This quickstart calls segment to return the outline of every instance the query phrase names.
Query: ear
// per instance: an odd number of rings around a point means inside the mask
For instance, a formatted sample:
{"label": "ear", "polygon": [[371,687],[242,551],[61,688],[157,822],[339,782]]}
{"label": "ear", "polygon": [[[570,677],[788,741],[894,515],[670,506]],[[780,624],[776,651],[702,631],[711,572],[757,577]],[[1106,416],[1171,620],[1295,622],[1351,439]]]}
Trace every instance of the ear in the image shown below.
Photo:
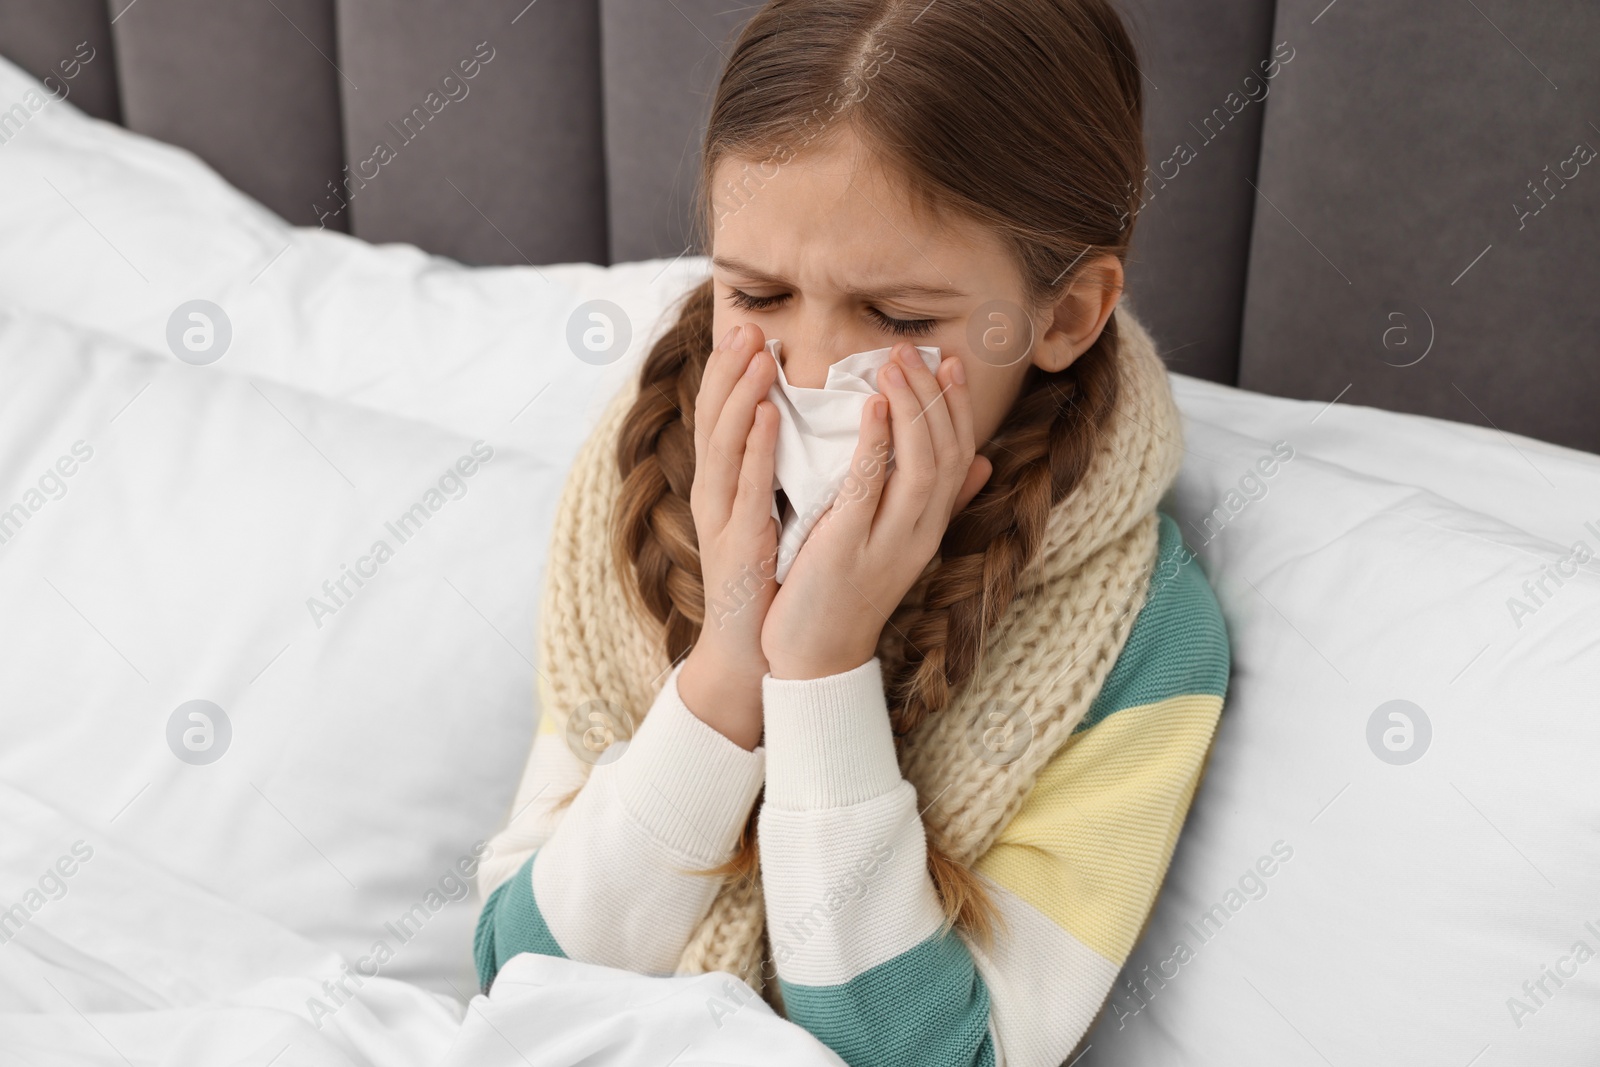
{"label": "ear", "polygon": [[1048,322],[1034,347],[1032,363],[1045,371],[1056,372],[1065,369],[1096,342],[1120,299],[1124,283],[1124,272],[1120,259],[1110,254],[1103,254],[1087,262],[1057,299]]}

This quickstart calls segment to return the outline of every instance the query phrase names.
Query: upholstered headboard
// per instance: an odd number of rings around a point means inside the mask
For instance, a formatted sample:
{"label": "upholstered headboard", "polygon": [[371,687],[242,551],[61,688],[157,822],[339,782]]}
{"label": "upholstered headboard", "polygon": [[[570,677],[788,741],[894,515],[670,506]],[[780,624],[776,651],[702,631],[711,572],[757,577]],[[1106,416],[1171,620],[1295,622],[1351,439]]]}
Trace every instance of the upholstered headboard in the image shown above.
{"label": "upholstered headboard", "polygon": [[[1600,166],[1600,7],[1591,0],[1409,0],[1124,0],[1145,77],[1150,165],[1127,293],[1175,370],[1266,392],[1424,413],[1600,451]],[[38,76],[52,76],[85,111],[195,151],[230,180],[296,224],[333,226],[373,241],[404,241],[470,263],[611,262],[684,253],[699,137],[724,50],[757,5],[713,0],[51,0],[0,0],[0,51]],[[365,176],[352,197],[335,194],[347,171]]]}

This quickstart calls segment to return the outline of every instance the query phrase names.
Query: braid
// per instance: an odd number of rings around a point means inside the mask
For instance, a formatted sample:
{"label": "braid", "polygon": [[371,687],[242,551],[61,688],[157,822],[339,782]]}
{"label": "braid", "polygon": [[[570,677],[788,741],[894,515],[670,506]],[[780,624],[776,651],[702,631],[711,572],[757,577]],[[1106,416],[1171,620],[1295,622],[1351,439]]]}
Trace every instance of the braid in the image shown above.
{"label": "braid", "polygon": [[889,686],[896,735],[905,734],[949,703],[953,691],[972,676],[982,655],[985,637],[1011,605],[1019,577],[1040,546],[1051,509],[1078,485],[1096,452],[1096,440],[1115,406],[1118,380],[1115,357],[1118,341],[1114,311],[1096,342],[1066,370],[1051,373],[1031,368],[1015,406],[983,453],[990,458],[994,469],[982,491],[954,518],[946,532],[937,565],[922,579],[926,590],[919,603],[910,597],[890,619],[900,636]]}
{"label": "braid", "polygon": [[[990,480],[947,528],[938,560],[922,579],[923,596],[908,596],[885,630],[885,673],[893,728],[898,738],[949,704],[953,692],[972,676],[983,653],[985,638],[1012,603],[1020,576],[1042,542],[1050,510],[1082,481],[1095,452],[1095,441],[1115,407],[1118,389],[1116,312],[1112,315],[1098,340],[1066,370],[1053,373],[1030,369],[1019,400],[983,453],[994,463]],[[957,925],[985,943],[991,940],[999,914],[975,873],[943,852],[929,835],[926,863],[947,916],[946,927]]]}
{"label": "braid", "polygon": [[[634,582],[623,582],[648,614],[663,624],[666,656],[672,663],[685,656],[698,638],[704,619],[704,586],[690,497],[695,469],[694,410],[705,364],[713,344],[714,285],[709,278],[686,295],[675,323],[656,343],[641,368],[639,392],[620,430],[616,455],[622,482],[611,543],[618,570],[634,575]],[[753,805],[734,854],[726,863],[695,874],[755,878],[758,861],[757,828],[764,790]],[[562,800],[569,804],[577,789]]]}
{"label": "braid", "polygon": [[[684,295],[675,322],[653,347],[640,370],[640,389],[619,432],[615,456],[623,480],[613,515],[610,542],[614,567],[636,580],[622,583],[636,611],[663,624],[667,656],[675,663],[695,643],[703,621],[703,584],[696,531],[689,503],[695,464],[693,433],[694,402],[711,345],[714,293],[710,279]],[[551,810],[567,809],[582,790],[581,783],[555,800]]]}
{"label": "braid", "polygon": [[689,502],[695,467],[693,414],[704,366],[712,346],[713,286],[709,279],[688,293],[676,322],[654,346],[642,367],[638,394],[622,428],[615,453],[622,480],[612,544],[620,570],[630,566],[637,581],[625,584],[638,593],[647,612],[665,626],[666,656],[674,663],[691,649],[703,625],[704,593],[696,530]]}

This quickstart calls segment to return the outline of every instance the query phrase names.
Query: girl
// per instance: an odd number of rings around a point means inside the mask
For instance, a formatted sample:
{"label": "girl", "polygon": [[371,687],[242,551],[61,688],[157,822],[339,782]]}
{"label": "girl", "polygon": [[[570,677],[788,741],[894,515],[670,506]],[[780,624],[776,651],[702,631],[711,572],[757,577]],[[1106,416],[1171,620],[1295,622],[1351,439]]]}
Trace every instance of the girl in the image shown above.
{"label": "girl", "polygon": [[[713,276],[693,291],[580,454],[559,506],[541,614],[539,732],[510,818],[483,867],[476,958],[484,989],[516,953],[546,953],[653,974],[732,972],[853,1065],[1061,1065],[1094,1021],[1150,912],[1204,764],[1229,675],[1228,642],[1215,599],[1171,519],[1156,509],[1182,457],[1178,416],[1150,337],[1118,302],[1144,167],[1141,88],[1132,41],[1105,0],[770,0],[743,30],[719,82],[703,147],[701,203]],[[773,358],[762,349],[774,337],[790,385],[819,388],[833,361],[900,342],[862,416],[854,463],[843,491],[775,583]],[[933,374],[912,343],[943,350]]]}

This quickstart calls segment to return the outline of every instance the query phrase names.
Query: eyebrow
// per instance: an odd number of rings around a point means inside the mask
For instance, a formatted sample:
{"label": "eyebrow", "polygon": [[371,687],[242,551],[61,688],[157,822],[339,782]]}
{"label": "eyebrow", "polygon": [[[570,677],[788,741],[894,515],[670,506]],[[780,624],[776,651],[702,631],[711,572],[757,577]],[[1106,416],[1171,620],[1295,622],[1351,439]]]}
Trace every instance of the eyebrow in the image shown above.
{"label": "eyebrow", "polygon": [[[849,289],[851,295],[869,299],[902,298],[908,297],[928,299],[940,299],[966,296],[966,292],[951,288],[907,283],[868,289]],[[717,267],[743,275],[763,284],[789,285],[785,280],[735,259],[720,256],[712,258],[712,263]]]}

